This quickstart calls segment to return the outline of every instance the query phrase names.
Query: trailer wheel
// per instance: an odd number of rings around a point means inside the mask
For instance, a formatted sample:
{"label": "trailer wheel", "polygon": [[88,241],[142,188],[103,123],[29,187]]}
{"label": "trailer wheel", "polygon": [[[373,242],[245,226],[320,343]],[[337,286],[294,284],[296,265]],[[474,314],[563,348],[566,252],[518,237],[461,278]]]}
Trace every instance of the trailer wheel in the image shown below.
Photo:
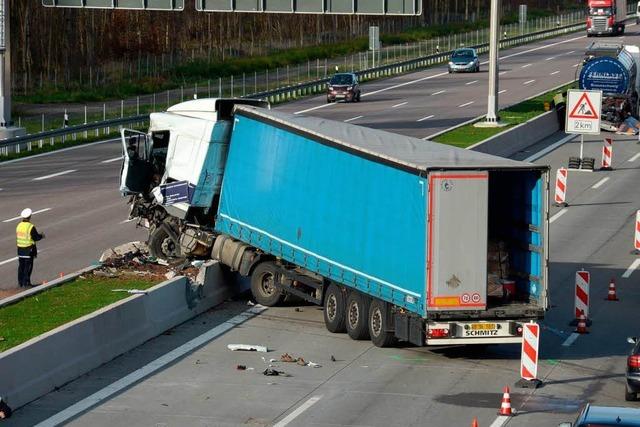
{"label": "trailer wheel", "polygon": [[374,298],[370,306],[368,316],[368,325],[370,338],[373,344],[378,347],[389,347],[396,343],[395,333],[388,331],[389,328],[387,324],[387,311],[388,309],[387,304]]}
{"label": "trailer wheel", "polygon": [[179,242],[176,241],[168,232],[163,224],[152,231],[150,233],[148,241],[149,251],[151,255],[157,258],[165,260],[175,260],[181,257]]}
{"label": "trailer wheel", "polygon": [[369,338],[368,317],[370,303],[370,299],[359,292],[353,291],[348,294],[346,306],[346,329],[349,336],[355,340],[364,340]]}
{"label": "trailer wheel", "polygon": [[283,300],[284,296],[283,292],[276,286],[276,267],[274,263],[270,262],[263,262],[255,268],[251,276],[251,290],[256,302],[264,306],[270,307],[278,304]]}
{"label": "trailer wheel", "polygon": [[325,326],[327,330],[333,333],[342,333],[346,331],[345,322],[345,297],[340,287],[334,284],[330,284],[326,292],[323,310]]}

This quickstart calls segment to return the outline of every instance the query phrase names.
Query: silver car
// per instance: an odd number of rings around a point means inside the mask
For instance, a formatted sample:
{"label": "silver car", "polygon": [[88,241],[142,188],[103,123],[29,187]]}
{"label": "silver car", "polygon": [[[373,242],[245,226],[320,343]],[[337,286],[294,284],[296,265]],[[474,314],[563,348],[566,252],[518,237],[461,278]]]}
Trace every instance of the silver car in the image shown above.
{"label": "silver car", "polygon": [[459,72],[480,72],[480,65],[476,50],[472,48],[461,48],[455,50],[452,54],[449,62],[448,63],[448,73]]}

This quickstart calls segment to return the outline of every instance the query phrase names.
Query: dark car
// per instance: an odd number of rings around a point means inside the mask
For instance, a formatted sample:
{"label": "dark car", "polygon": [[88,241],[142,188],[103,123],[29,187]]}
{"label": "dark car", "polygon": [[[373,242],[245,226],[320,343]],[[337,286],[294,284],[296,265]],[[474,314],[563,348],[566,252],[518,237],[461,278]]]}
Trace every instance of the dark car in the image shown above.
{"label": "dark car", "polygon": [[566,422],[559,424],[558,427],[605,427],[609,426],[628,427],[640,426],[640,409],[633,408],[615,407],[594,406],[587,404],[574,423]]}
{"label": "dark car", "polygon": [[627,359],[626,377],[625,398],[626,401],[633,401],[637,400],[638,394],[640,391],[640,340],[636,337],[628,337],[628,342],[634,345]]}
{"label": "dark car", "polygon": [[338,73],[331,78],[327,86],[327,102],[329,103],[334,102],[340,99],[343,99],[348,102],[360,101],[361,96],[361,92],[356,74],[350,73]]}
{"label": "dark car", "polygon": [[455,50],[452,54],[448,66],[448,73],[457,72],[480,72],[480,65],[476,50],[472,48],[461,48]]}

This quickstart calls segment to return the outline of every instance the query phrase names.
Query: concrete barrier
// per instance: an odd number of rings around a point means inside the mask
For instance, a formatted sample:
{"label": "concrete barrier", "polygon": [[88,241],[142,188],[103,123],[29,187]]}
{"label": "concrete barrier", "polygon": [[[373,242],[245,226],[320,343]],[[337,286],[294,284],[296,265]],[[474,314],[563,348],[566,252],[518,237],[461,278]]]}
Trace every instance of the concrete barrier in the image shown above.
{"label": "concrete barrier", "polygon": [[473,146],[469,147],[469,149],[476,151],[504,157],[510,157],[523,150],[550,136],[561,129],[556,110],[551,110],[526,122],[506,130]]}
{"label": "concrete barrier", "polygon": [[180,276],[152,287],[144,294],[134,295],[32,339],[0,354],[0,393],[13,408],[18,408],[38,398],[170,329],[219,304],[241,289],[238,285],[225,283],[223,273],[218,264],[214,262],[206,269],[202,285],[191,284],[187,278]]}

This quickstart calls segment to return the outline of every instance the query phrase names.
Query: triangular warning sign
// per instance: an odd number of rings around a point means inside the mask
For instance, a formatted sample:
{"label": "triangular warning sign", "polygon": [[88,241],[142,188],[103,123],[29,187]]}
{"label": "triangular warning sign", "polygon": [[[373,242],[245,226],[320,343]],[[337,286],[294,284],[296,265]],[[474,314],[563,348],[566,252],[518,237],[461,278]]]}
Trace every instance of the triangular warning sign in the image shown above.
{"label": "triangular warning sign", "polygon": [[583,93],[579,100],[569,115],[569,118],[578,119],[599,119],[595,111],[597,110],[593,106],[589,98],[588,93]]}

